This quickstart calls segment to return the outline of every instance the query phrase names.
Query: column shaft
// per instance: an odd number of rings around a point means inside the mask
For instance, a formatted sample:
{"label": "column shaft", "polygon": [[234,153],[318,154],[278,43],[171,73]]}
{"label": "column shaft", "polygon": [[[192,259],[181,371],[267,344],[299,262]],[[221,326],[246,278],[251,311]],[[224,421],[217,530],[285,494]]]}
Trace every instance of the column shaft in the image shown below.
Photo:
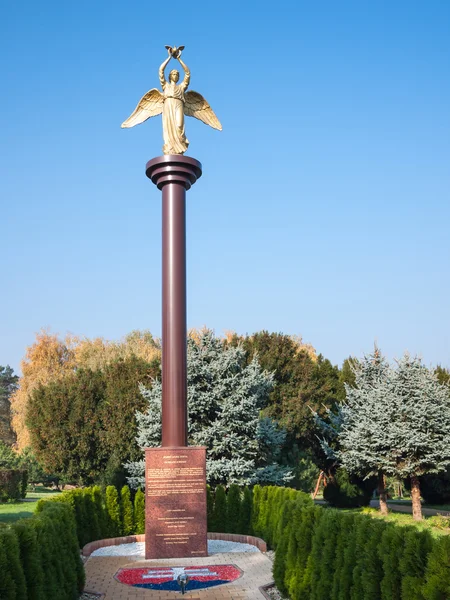
{"label": "column shaft", "polygon": [[177,183],[167,183],[162,190],[162,353],[162,446],[168,447],[187,446],[187,367],[186,294],[186,191],[184,185]]}

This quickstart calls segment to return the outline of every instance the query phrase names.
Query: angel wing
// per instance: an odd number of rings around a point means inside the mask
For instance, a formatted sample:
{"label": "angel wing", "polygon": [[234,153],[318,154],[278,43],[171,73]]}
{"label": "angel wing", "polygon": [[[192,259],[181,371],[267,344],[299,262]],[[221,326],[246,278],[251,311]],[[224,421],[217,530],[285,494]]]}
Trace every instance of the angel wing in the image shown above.
{"label": "angel wing", "polygon": [[123,128],[129,128],[141,123],[151,117],[161,114],[163,109],[164,97],[158,89],[153,88],[142,97],[134,111],[127,120],[124,121],[121,126]]}
{"label": "angel wing", "polygon": [[184,111],[185,115],[194,117],[215,129],[222,130],[222,125],[207,102],[202,95],[194,91],[189,91],[185,93],[185,98]]}

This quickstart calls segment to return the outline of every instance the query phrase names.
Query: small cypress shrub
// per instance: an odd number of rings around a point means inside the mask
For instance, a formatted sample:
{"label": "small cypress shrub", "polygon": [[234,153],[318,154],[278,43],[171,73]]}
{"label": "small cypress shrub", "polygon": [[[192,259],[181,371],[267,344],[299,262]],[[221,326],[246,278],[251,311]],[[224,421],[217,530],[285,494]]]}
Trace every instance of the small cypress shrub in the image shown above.
{"label": "small cypress shrub", "polygon": [[450,596],[450,536],[446,535],[435,541],[433,549],[429,555],[425,575],[425,583],[422,590],[425,600],[448,600]]}
{"label": "small cypress shrub", "polygon": [[15,600],[16,585],[9,567],[9,557],[7,551],[7,545],[5,542],[5,536],[8,535],[8,531],[6,527],[5,528],[1,527],[0,530],[0,598],[7,600]]}
{"label": "small cypress shrub", "polygon": [[135,494],[134,503],[135,529],[136,534],[145,534],[145,496],[143,491],[139,489]]}
{"label": "small cypress shrub", "polygon": [[126,485],[122,487],[121,494],[121,500],[120,504],[121,510],[121,515],[122,529],[123,535],[127,536],[131,534],[134,530],[134,522],[133,505],[131,501],[131,495],[129,487]]}
{"label": "small cypress shrub", "polygon": [[279,552],[286,557],[282,557],[276,566],[274,561],[274,578],[275,576],[275,571],[285,594],[289,594],[289,588],[296,571],[296,566],[298,555],[298,548],[296,532],[303,514],[299,503],[294,500],[289,499],[282,504],[282,509],[277,527],[276,538],[276,558]]}
{"label": "small cypress shrub", "polygon": [[347,545],[349,533],[352,529],[354,525],[354,515],[346,513],[339,513],[340,516],[339,521],[339,528],[336,545],[335,554],[336,555],[331,592],[330,596],[331,600],[338,600],[339,596],[340,582],[341,572],[344,566],[345,553]]}
{"label": "small cypress shrub", "polygon": [[284,579],[284,589],[289,591],[290,587],[295,587],[293,581],[298,571],[297,567],[298,555],[298,544],[299,540],[297,535],[306,511],[307,507],[313,507],[312,503],[307,495],[300,493],[290,494],[287,490],[283,490],[284,494],[280,505],[282,509],[279,517],[274,536],[274,545],[277,550],[283,545],[287,543],[286,557],[285,564],[279,565],[279,577]]}
{"label": "small cypress shrub", "polygon": [[105,499],[106,509],[108,515],[109,523],[109,535],[112,537],[116,537],[121,535],[121,524],[120,511],[119,498],[117,489],[113,486],[108,486],[106,489],[106,495]]}
{"label": "small cypress shrub", "polygon": [[93,494],[92,488],[87,488],[80,490],[83,504],[85,521],[83,531],[84,529],[84,534],[83,545],[95,540],[101,539],[101,534],[98,511]]}
{"label": "small cypress shrub", "polygon": [[265,535],[265,539],[268,544],[271,548],[274,548],[273,535],[275,527],[275,523],[277,515],[277,509],[278,505],[276,501],[278,496],[282,495],[283,489],[278,487],[272,486],[267,487],[267,501],[266,512]]}
{"label": "small cypress shrub", "polygon": [[381,544],[383,534],[389,524],[384,521],[379,519],[370,519],[369,524],[369,534],[364,549],[362,565],[363,567],[362,586],[364,591],[364,600],[380,600],[381,596],[381,582],[383,578],[383,562],[379,555],[378,550]]}
{"label": "small cypress shrub", "polygon": [[[303,575],[298,584],[298,598],[310,598],[312,591],[312,578],[316,568],[317,555],[319,551],[318,543],[323,534],[320,528],[320,523],[324,515],[324,511],[317,507],[319,511],[315,511],[312,515],[311,523],[307,524],[306,519],[302,519],[302,525],[305,531],[305,540],[301,545],[306,546],[308,550],[305,554],[306,563],[303,571]],[[300,548],[300,544],[298,539],[298,547],[299,555],[302,551]]]}
{"label": "small cypress shrub", "polygon": [[383,532],[378,549],[378,555],[382,563],[383,569],[383,576],[380,583],[381,600],[401,600],[401,581],[400,562],[403,552],[403,532],[401,528],[389,523]]}
{"label": "small cypress shrub", "polygon": [[326,540],[328,529],[332,523],[334,515],[331,508],[330,510],[323,511],[317,525],[313,531],[311,552],[308,558],[307,568],[305,572],[305,577],[310,581],[310,596],[311,600],[317,600],[323,596],[318,595],[321,590],[321,584],[326,585],[326,582],[321,582],[321,574],[322,554],[326,547]]}
{"label": "small cypress shrub", "polygon": [[76,525],[73,518],[73,514],[67,506],[57,503],[55,504],[48,504],[43,511],[44,515],[54,526],[57,537],[55,541],[54,549],[55,553],[53,559],[55,562],[59,562],[58,574],[60,583],[60,598],[75,599],[84,586],[84,571],[80,556],[76,532]]}
{"label": "small cypress shrub", "polygon": [[33,520],[32,519],[22,519],[13,524],[12,528],[15,532],[17,536],[19,544],[20,558],[25,577],[28,597],[33,600],[46,600],[44,585],[44,575],[41,562],[40,553],[40,549],[37,542],[36,532],[33,526]]}
{"label": "small cypress shrub", "polygon": [[[79,546],[82,548],[90,541],[91,531],[91,527],[90,508],[85,498],[84,489],[73,489],[68,494],[68,500],[73,507],[75,512],[76,528]],[[46,501],[44,505],[48,505]]]}
{"label": "small cypress shrub", "polygon": [[63,504],[59,509],[61,513],[61,520],[64,533],[65,552],[71,557],[71,571],[75,574],[74,583],[71,589],[69,597],[70,599],[74,594],[75,585],[79,595],[83,591],[85,583],[85,575],[84,566],[80,555],[76,530],[76,522],[74,518],[73,512],[70,508]]}
{"label": "small cypress shrub", "polygon": [[104,498],[100,486],[94,486],[91,488],[91,492],[93,507],[97,515],[97,520],[99,531],[99,536],[97,539],[107,538],[109,534],[108,525],[108,517],[104,503]]}
{"label": "small cypress shrub", "polygon": [[252,493],[249,487],[247,486],[243,489],[243,494],[242,501],[240,506],[239,525],[239,533],[246,535],[251,535],[252,504]]}
{"label": "small cypress shrub", "polygon": [[256,524],[256,535],[266,540],[266,534],[267,512],[267,505],[268,487],[262,487],[260,493],[259,499],[258,518]]}
{"label": "small cypress shrub", "polygon": [[[295,532],[297,552],[297,560],[295,564],[295,568],[287,585],[289,592],[293,599],[298,600],[309,598],[310,592],[310,580],[308,576],[308,562],[312,549],[313,533],[323,511],[320,507],[312,504],[307,506],[302,510],[297,509],[299,513],[298,527],[296,527]],[[295,511],[294,513],[294,521],[295,519]]]}
{"label": "small cypress shrub", "polygon": [[214,504],[214,496],[212,492],[211,488],[209,484],[207,484],[206,489],[207,512],[207,531],[212,531],[212,524]]}
{"label": "small cypress shrub", "polygon": [[333,575],[335,571],[336,555],[336,547],[338,539],[340,519],[340,513],[336,510],[330,509],[325,511],[313,537],[312,552],[313,558],[311,582],[311,600],[320,600],[330,597],[333,585]]}
{"label": "small cypress shrub", "polygon": [[57,533],[55,529],[55,524],[50,521],[48,517],[41,512],[33,518],[33,526],[36,532],[37,542],[40,549],[41,563],[45,578],[45,587],[46,599],[51,600],[57,600],[61,595],[60,583],[62,578],[58,559],[54,560],[57,553],[56,539]]}
{"label": "small cypress shrub", "polygon": [[278,544],[273,565],[273,578],[278,589],[282,595],[286,595],[288,590],[285,584],[285,578],[288,549],[290,550],[290,544],[291,538],[289,534],[291,529],[289,526],[284,532],[284,534]]}
{"label": "small cypress shrub", "polygon": [[353,580],[353,570],[354,570],[357,557],[357,541],[358,525],[360,520],[367,518],[360,515],[355,515],[352,526],[352,528],[347,535],[347,543],[344,552],[344,558],[342,568],[339,579],[339,591],[338,600],[349,600],[351,596],[351,592]]}
{"label": "small cypress shrub", "polygon": [[290,575],[288,572],[292,567],[293,562],[295,562],[296,545],[293,549],[294,533],[296,524],[292,514],[295,512],[295,501],[288,498],[281,504],[281,510],[279,520],[277,524],[276,545],[276,550],[273,570],[274,580],[278,588],[282,594],[287,594]]}
{"label": "small cypress shrub", "polygon": [[356,559],[353,571],[352,584],[350,596],[350,600],[361,600],[364,596],[363,578],[364,576],[364,554],[365,546],[371,532],[370,523],[370,518],[363,516],[356,523],[356,534],[355,543]]}
{"label": "small cypress shrub", "polygon": [[227,521],[227,500],[225,490],[223,486],[220,485],[216,487],[215,493],[215,497],[213,515],[213,527],[212,531],[223,533],[228,532]]}
{"label": "small cypress shrub", "polygon": [[429,531],[420,531],[413,527],[403,527],[404,537],[404,547],[402,556],[399,564],[402,577],[401,589],[402,593],[402,600],[425,600],[422,591],[428,555],[432,547],[432,539]]}
{"label": "small cypress shrub", "polygon": [[[29,519],[19,521],[8,529],[0,531],[8,531],[16,537],[19,556],[20,569],[25,571],[24,583],[25,587],[25,595],[21,592],[20,575],[15,576],[17,590],[13,591],[13,596],[5,596],[0,583],[1,598],[17,600],[75,600],[84,588],[85,578],[84,569],[80,556],[76,527],[75,510],[73,506],[73,496],[71,492],[54,499],[38,503],[35,514]],[[15,561],[7,559],[11,569],[15,571]],[[2,552],[0,547],[0,574]]]}
{"label": "small cypress shrub", "polygon": [[260,533],[258,529],[258,524],[260,505],[260,501],[261,493],[262,489],[260,485],[255,485],[253,489],[252,497],[251,526],[252,533],[256,536],[260,536]]}
{"label": "small cypress shrub", "polygon": [[227,496],[227,517],[228,533],[241,533],[239,530],[239,520],[241,508],[241,492],[239,486],[235,484],[231,484]]}
{"label": "small cypress shrub", "polygon": [[[27,600],[26,580],[20,558],[19,542],[15,531],[9,528],[2,528],[0,531],[0,562],[0,598],[7,600]],[[2,578],[5,581],[1,582]]]}

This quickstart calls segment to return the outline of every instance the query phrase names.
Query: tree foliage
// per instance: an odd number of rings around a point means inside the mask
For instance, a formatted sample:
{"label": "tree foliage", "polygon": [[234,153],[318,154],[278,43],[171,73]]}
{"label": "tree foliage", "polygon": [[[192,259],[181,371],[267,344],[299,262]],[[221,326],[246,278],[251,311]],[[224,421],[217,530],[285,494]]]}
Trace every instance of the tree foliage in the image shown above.
{"label": "tree foliage", "polygon": [[9,365],[5,366],[0,366],[0,441],[12,445],[15,441],[15,437],[11,427],[11,419],[10,398],[17,388],[18,376],[14,374],[13,370]]}
{"label": "tree foliage", "polygon": [[[241,485],[258,482],[282,484],[290,479],[290,470],[277,462],[285,435],[270,418],[260,419],[260,412],[266,404],[268,395],[273,385],[272,376],[261,369],[256,357],[247,365],[245,351],[241,346],[227,346],[210,331],[206,330],[188,339],[188,429],[190,445],[202,445],[207,447],[207,481],[214,485],[221,483],[228,485],[235,483]],[[155,381],[151,389],[140,388],[148,403],[146,412],[137,412],[138,430],[137,442],[141,448],[159,446],[161,442],[161,382]],[[131,476],[129,481],[133,488],[143,485],[144,461],[137,461],[126,464]]]}
{"label": "tree foliage", "polygon": [[28,403],[34,390],[41,385],[52,383],[72,374],[79,369],[89,369],[93,371],[102,371],[109,365],[122,360],[126,362],[134,356],[149,364],[160,363],[160,343],[147,331],[134,331],[120,341],[108,341],[101,338],[90,339],[71,336],[61,339],[56,335],[43,330],[36,335],[36,341],[27,348],[25,357],[21,363],[22,376],[19,381],[19,387],[11,395],[12,426],[17,436],[17,445],[20,450],[30,445],[30,438],[26,421]]}
{"label": "tree foliage", "polygon": [[298,450],[308,452],[321,469],[327,468],[316,434],[312,410],[321,415],[325,415],[325,411],[344,399],[345,391],[338,367],[332,365],[330,361],[317,353],[312,346],[303,343],[300,338],[278,333],[262,331],[246,337],[229,336],[228,344],[235,345],[241,343],[247,354],[247,360],[250,361],[256,356],[263,369],[273,373],[274,383],[264,413],[278,422],[288,432],[283,455],[283,462],[295,467],[299,459]]}
{"label": "tree foliage", "polygon": [[57,474],[66,480],[77,483],[90,484],[97,481],[107,469],[109,478],[114,481],[115,474],[124,461],[134,457],[136,428],[134,412],[145,405],[139,390],[139,383],[148,379],[158,371],[158,366],[151,365],[133,355],[129,359],[109,364],[102,370],[80,369],[46,385],[42,385],[33,391],[28,406],[28,424],[31,435],[31,442],[37,458],[46,470]]}
{"label": "tree foliage", "polygon": [[351,473],[355,473],[365,478],[382,473],[402,479],[409,477],[418,487],[417,478],[424,474],[444,471],[450,464],[450,398],[448,386],[440,383],[436,374],[425,367],[419,359],[405,354],[394,369],[376,348],[374,353],[366,357],[355,366],[355,386],[346,385],[347,399],[339,408],[336,414],[329,413],[330,421],[319,420],[329,439],[323,443],[325,451],[336,458]]}
{"label": "tree foliage", "polygon": [[54,334],[43,331],[37,334],[35,342],[27,349],[25,357],[21,363],[22,376],[19,382],[19,388],[11,395],[12,425],[17,437],[17,445],[20,450],[30,445],[30,437],[25,421],[29,397],[36,388],[58,379],[64,375],[72,372],[75,367],[74,351]]}
{"label": "tree foliage", "polygon": [[102,432],[102,425],[97,416],[104,396],[104,382],[100,373],[85,369],[81,369],[58,381],[52,382],[45,386],[41,385],[33,392],[28,407],[28,423],[31,436],[31,444],[44,468],[77,483],[91,483],[98,476],[107,457],[106,451],[100,443]]}

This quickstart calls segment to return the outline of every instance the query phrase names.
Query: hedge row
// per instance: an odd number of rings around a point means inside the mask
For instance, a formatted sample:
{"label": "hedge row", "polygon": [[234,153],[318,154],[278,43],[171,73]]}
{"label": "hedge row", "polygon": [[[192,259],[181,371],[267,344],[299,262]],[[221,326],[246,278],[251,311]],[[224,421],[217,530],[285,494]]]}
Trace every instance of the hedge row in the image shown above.
{"label": "hedge row", "polygon": [[[450,536],[433,538],[428,530],[402,526],[366,515],[315,506],[308,495],[289,488],[255,486],[252,491],[231,485],[228,494],[220,485],[213,494],[208,488],[208,527],[209,531],[248,533],[261,537],[275,550],[274,579],[279,589],[292,600],[450,600]],[[137,492],[132,505],[130,492],[126,485],[120,492],[110,485],[104,493],[97,487],[69,491],[52,500],[39,501],[35,517],[0,530],[0,598],[7,600],[75,599],[85,583],[78,548],[95,539],[144,532],[144,493]],[[41,594],[45,572],[45,595]]]}
{"label": "hedge row", "polygon": [[0,469],[0,502],[5,502],[9,500],[13,500],[16,501],[25,498],[28,481],[28,473],[26,470],[6,469]]}
{"label": "hedge row", "polygon": [[241,488],[234,484],[229,487],[228,494],[223,486],[217,486],[214,494],[208,485],[207,490],[208,518],[208,531],[224,533],[230,533],[251,534],[251,525],[252,495],[249,488]]}
{"label": "hedge row", "polygon": [[131,494],[128,486],[124,486],[120,492],[113,486],[108,486],[104,492],[98,485],[90,488],[83,488],[67,491],[52,499],[43,499],[38,502],[38,508],[51,503],[62,503],[69,504],[73,510],[76,524],[76,531],[80,548],[92,541],[125,535],[144,533],[145,523],[145,499],[143,491],[138,491],[135,495],[133,504],[131,500]]}
{"label": "hedge row", "polygon": [[[43,499],[39,501],[38,506],[42,506],[48,503],[68,503],[72,508],[75,516],[78,541],[81,548],[86,544],[95,540],[126,535],[145,533],[145,497],[142,491],[137,491],[132,502],[129,488],[125,485],[120,492],[113,486],[108,486],[104,491],[98,486],[90,488],[81,488],[68,491],[52,499]],[[208,530],[216,532],[250,534],[252,530],[251,520],[252,504],[252,495],[249,488],[240,488],[236,485],[231,485],[228,494],[222,486],[217,487],[215,493],[210,490],[209,485],[207,490],[208,510]]]}
{"label": "hedge row", "polygon": [[252,525],[255,535],[262,537],[276,550],[273,570],[275,583],[281,592],[293,600],[450,600],[450,536],[434,538],[428,530],[402,526],[363,514],[345,512],[314,505],[309,496],[291,489],[255,486],[253,493]]}
{"label": "hedge row", "polygon": [[39,508],[31,518],[23,519],[8,527],[4,526],[0,528],[0,599],[5,600],[77,600],[84,587],[85,579],[84,570],[79,551],[74,514],[70,508],[62,504],[47,503]]}

